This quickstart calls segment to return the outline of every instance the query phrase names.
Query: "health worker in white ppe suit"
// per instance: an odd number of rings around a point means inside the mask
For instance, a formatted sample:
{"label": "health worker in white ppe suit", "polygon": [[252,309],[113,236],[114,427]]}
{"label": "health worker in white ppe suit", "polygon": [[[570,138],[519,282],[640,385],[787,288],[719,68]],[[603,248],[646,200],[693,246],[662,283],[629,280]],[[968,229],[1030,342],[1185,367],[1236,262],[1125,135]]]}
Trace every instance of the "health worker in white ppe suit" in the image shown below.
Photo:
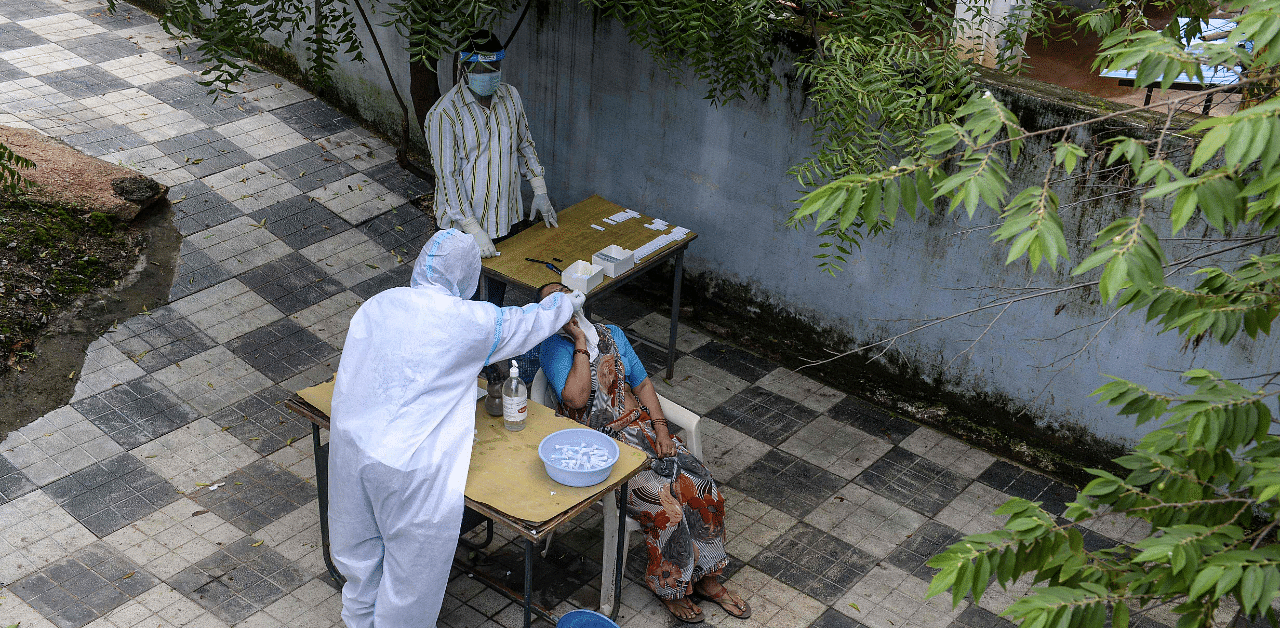
{"label": "health worker in white ppe suit", "polygon": [[[557,215],[548,195],[544,168],[537,155],[520,95],[514,87],[502,81],[502,65],[507,54],[500,41],[486,29],[472,33],[462,44],[458,60],[461,74],[459,82],[439,98],[427,113],[424,131],[436,174],[435,203],[438,226],[442,229],[456,227],[475,238],[484,258],[497,255],[496,244],[528,227],[535,216],[540,215],[547,228],[558,227]],[[505,283],[486,277],[485,288],[487,301],[501,305],[505,291]],[[520,177],[527,178],[534,193],[528,220],[524,219]]]}
{"label": "health worker in white ppe suit", "polygon": [[556,293],[538,303],[516,308],[468,300],[476,290],[481,268],[480,251],[473,237],[451,228],[434,234],[414,264],[410,287],[393,288],[377,294],[362,305],[351,320],[339,366],[332,401],[329,465],[329,523],[332,559],[347,581],[342,590],[342,618],[348,628],[401,628],[434,627],[440,610],[464,510],[464,491],[473,441],[477,374],[487,364],[522,354],[567,324],[582,296]]}

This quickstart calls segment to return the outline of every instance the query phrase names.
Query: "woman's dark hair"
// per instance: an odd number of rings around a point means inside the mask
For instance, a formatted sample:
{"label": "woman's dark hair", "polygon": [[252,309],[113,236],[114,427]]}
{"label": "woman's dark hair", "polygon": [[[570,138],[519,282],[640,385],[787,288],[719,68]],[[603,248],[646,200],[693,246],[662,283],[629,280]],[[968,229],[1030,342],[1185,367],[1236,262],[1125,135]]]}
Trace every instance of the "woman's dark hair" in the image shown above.
{"label": "woman's dark hair", "polygon": [[543,292],[546,288],[554,285],[563,286],[565,285],[561,282],[557,281],[553,281],[542,285],[536,290],[537,300],[541,300]]}

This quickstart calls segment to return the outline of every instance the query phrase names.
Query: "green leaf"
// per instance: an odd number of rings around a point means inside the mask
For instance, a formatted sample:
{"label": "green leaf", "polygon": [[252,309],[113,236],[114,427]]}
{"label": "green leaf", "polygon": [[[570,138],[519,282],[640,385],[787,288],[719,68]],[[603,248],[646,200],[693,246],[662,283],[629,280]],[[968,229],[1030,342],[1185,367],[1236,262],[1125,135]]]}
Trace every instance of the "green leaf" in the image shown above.
{"label": "green leaf", "polygon": [[1122,601],[1116,601],[1113,606],[1111,628],[1128,628],[1130,615],[1128,605]]}
{"label": "green leaf", "polygon": [[1201,570],[1197,575],[1188,591],[1189,598],[1198,598],[1214,586],[1225,570],[1222,566],[1210,565]]}

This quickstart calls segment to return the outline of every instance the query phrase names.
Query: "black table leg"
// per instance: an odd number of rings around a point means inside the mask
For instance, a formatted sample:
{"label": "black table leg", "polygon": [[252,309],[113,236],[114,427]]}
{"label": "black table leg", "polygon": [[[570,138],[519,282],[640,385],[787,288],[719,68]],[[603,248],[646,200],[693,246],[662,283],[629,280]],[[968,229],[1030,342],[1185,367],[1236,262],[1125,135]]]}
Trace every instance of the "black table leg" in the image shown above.
{"label": "black table leg", "polygon": [[672,302],[666,378],[670,381],[674,376],[674,363],[676,359],[676,343],[680,305],[683,264],[684,249],[682,249],[674,256],[674,264]]}
{"label": "black table leg", "polygon": [[625,545],[627,541],[626,527],[628,484],[624,481],[618,490],[620,497],[616,500],[618,505],[618,538],[615,556],[615,566],[613,588],[614,588],[613,603],[610,613],[610,620],[616,620],[621,604],[620,597],[622,585],[624,564],[623,559]]}
{"label": "black table leg", "polygon": [[524,602],[523,600],[524,612],[524,624],[525,628],[530,628],[532,619],[532,586],[534,551],[534,545],[532,541],[527,538],[521,537],[525,547]]}
{"label": "black table leg", "polygon": [[316,470],[316,477],[323,555],[326,566],[331,577],[340,585],[345,583],[345,579],[336,568],[331,557],[327,511],[328,507],[327,498],[327,446],[321,446],[319,425],[312,423],[312,430],[314,461]]}

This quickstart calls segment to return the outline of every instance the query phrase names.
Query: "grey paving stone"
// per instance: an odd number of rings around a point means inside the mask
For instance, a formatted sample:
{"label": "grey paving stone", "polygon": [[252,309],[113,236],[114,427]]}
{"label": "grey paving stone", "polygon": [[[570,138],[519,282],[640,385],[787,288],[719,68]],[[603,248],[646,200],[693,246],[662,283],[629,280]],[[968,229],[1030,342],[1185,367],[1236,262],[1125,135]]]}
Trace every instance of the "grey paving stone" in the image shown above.
{"label": "grey paving stone", "polygon": [[188,134],[157,142],[155,146],[198,179],[254,161],[251,156],[213,129],[201,129]]}
{"label": "grey paving stone", "polygon": [[[124,3],[117,3],[115,12],[109,12],[105,6],[99,6],[77,12],[93,23],[110,30],[123,30],[154,22],[154,18],[141,9]],[[117,40],[123,39],[116,35]]]}
{"label": "grey paving stone", "polygon": [[351,228],[347,222],[307,195],[300,194],[251,213],[250,218],[256,222],[265,221],[266,228],[283,242],[295,249],[301,249],[321,241]]}
{"label": "grey paving stone", "polygon": [[42,490],[64,509],[98,537],[102,538],[178,499],[179,495],[171,485],[145,467],[137,458],[126,452],[92,465],[47,485]]}
{"label": "grey paving stone", "polygon": [[882,438],[891,443],[896,445],[912,434],[920,426],[907,420],[894,416],[883,409],[849,395],[826,412],[831,418],[859,429],[868,434]]}
{"label": "grey paving stone", "polygon": [[276,383],[284,381],[315,366],[336,360],[337,355],[333,348],[297,323],[286,317],[231,340],[225,346],[234,354]]}
{"label": "grey paving stone", "polygon": [[980,475],[977,480],[1009,495],[1041,503],[1043,509],[1059,517],[1065,511],[1067,503],[1075,500],[1077,492],[1074,488],[1040,474],[998,459]]}
{"label": "grey paving stone", "polygon": [[264,264],[238,276],[242,282],[286,315],[296,313],[345,290],[344,286],[299,253],[295,252]]}
{"label": "grey paving stone", "polygon": [[149,145],[149,141],[139,135],[130,133],[107,138],[101,140],[75,145],[81,151],[92,156],[99,156]]}
{"label": "grey paving stone", "polygon": [[434,221],[412,203],[406,203],[359,226],[360,230],[385,249],[398,253],[406,259],[415,259],[426,242],[438,229]]}
{"label": "grey paving stone", "polygon": [[969,480],[915,454],[900,447],[896,446],[854,478],[856,483],[917,512],[931,517],[939,512],[968,486]]}
{"label": "grey paving stone", "polygon": [[[189,295],[222,282],[232,277],[231,273],[215,262],[206,254],[198,249],[182,254],[178,271],[170,291],[170,301],[175,301]],[[234,207],[230,208],[239,213]]]}
{"label": "grey paving stone", "polygon": [[308,139],[314,141],[357,126],[351,119],[323,101],[313,98],[272,110],[273,115],[286,122],[289,126]]}
{"label": "grey paving stone", "polygon": [[[41,45],[49,42],[44,38],[15,23],[20,19],[29,19],[26,17],[20,18],[10,18],[11,22],[0,24],[0,52]],[[10,10],[6,8],[5,13],[9,14]]]}
{"label": "grey paving stone", "polygon": [[886,559],[889,563],[905,571],[922,580],[930,581],[938,570],[925,565],[928,560],[962,538],[962,533],[947,526],[933,521],[926,521],[893,551]]}
{"label": "grey paving stone", "polygon": [[801,519],[847,484],[843,478],[777,449],[772,449],[730,480],[727,484],[797,519]]}
{"label": "grey paving stone", "polygon": [[604,318],[625,329],[634,323],[652,312],[652,308],[618,291],[616,291],[591,305],[592,314]]}
{"label": "grey paving stone", "polygon": [[223,486],[216,491],[200,490],[194,496],[197,503],[247,533],[254,533],[303,505],[308,504],[316,498],[316,487],[269,460],[260,459],[226,476]]}
{"label": "grey paving stone", "polygon": [[[0,60],[0,82],[5,82],[12,81],[27,77],[27,73],[19,69],[5,61]],[[5,25],[0,23],[0,41],[3,41],[4,33],[3,29]],[[0,52],[4,51],[4,47],[0,47]]]}
{"label": "grey paving stone", "polygon": [[260,454],[267,456],[294,441],[304,438],[310,438],[310,423],[283,406],[282,402],[292,396],[291,392],[277,385],[256,393],[217,412],[209,417],[216,424]]}
{"label": "grey paving stone", "polygon": [[129,559],[100,542],[91,545],[49,565],[13,584],[10,589],[56,626],[78,628],[106,615],[130,599],[154,587],[159,581]]}
{"label": "grey paving stone", "polygon": [[[62,94],[78,99],[101,95],[105,93],[131,88],[131,84],[99,68],[95,65],[88,65],[43,75],[41,80],[50,85],[54,85]],[[64,47],[75,40],[59,43]]]}
{"label": "grey paving stone", "polygon": [[32,491],[37,487],[27,476],[4,457],[0,457],[0,506]]}
{"label": "grey paving stone", "polygon": [[185,425],[199,418],[198,414],[152,378],[147,375],[75,402],[71,405],[125,449],[133,448]]}
{"label": "grey paving stone", "polygon": [[865,625],[829,607],[822,615],[809,626],[809,628],[867,628]]}
{"label": "grey paving stone", "polygon": [[766,574],[828,605],[841,597],[877,564],[877,558],[835,537],[808,524],[802,522],[794,525],[756,555],[748,564]]}
{"label": "grey paving stone", "polygon": [[[90,62],[96,64],[138,54],[142,51],[136,44],[111,32],[98,33],[61,42],[61,46]],[[105,28],[110,28],[104,21],[93,17],[87,17],[90,21]]]}
{"label": "grey paving stone", "polygon": [[244,215],[242,211],[224,197],[214,192],[202,181],[195,180],[176,185],[171,188],[168,196],[172,203],[178,228],[185,237],[213,226],[219,225]]}
{"label": "grey paving stone", "polygon": [[302,585],[307,579],[300,570],[278,553],[251,536],[245,536],[202,559],[166,581],[173,588],[228,623],[238,623]]}
{"label": "grey paving stone", "polygon": [[1014,628],[1014,623],[976,605],[970,604],[947,628]]}
{"label": "grey paving stone", "polygon": [[112,344],[149,374],[215,347],[217,343],[185,319],[176,315],[170,307],[166,306],[151,311],[151,315],[137,316],[120,325],[111,336]]}
{"label": "grey paving stone", "polygon": [[[310,192],[324,186],[338,181],[358,172],[354,167],[333,158],[322,155],[281,168],[280,173],[302,192]],[[302,148],[315,145],[308,144],[298,148]]]}
{"label": "grey paving stone", "polygon": [[390,288],[408,286],[412,273],[412,263],[400,264],[399,265],[372,278],[366,280],[352,287],[351,291],[358,296],[366,300],[378,293]]}
{"label": "grey paving stone", "polygon": [[691,352],[693,356],[711,365],[726,371],[750,383],[754,383],[777,368],[777,364],[731,345],[716,341],[710,341]]}
{"label": "grey paving stone", "polygon": [[706,415],[725,425],[772,446],[780,445],[815,418],[819,413],[785,397],[757,386],[752,386],[735,395]]}
{"label": "grey paving stone", "polygon": [[422,180],[402,168],[393,160],[376,166],[365,171],[370,178],[381,184],[389,190],[407,199],[411,199],[421,195],[432,193],[434,189],[433,183]]}

